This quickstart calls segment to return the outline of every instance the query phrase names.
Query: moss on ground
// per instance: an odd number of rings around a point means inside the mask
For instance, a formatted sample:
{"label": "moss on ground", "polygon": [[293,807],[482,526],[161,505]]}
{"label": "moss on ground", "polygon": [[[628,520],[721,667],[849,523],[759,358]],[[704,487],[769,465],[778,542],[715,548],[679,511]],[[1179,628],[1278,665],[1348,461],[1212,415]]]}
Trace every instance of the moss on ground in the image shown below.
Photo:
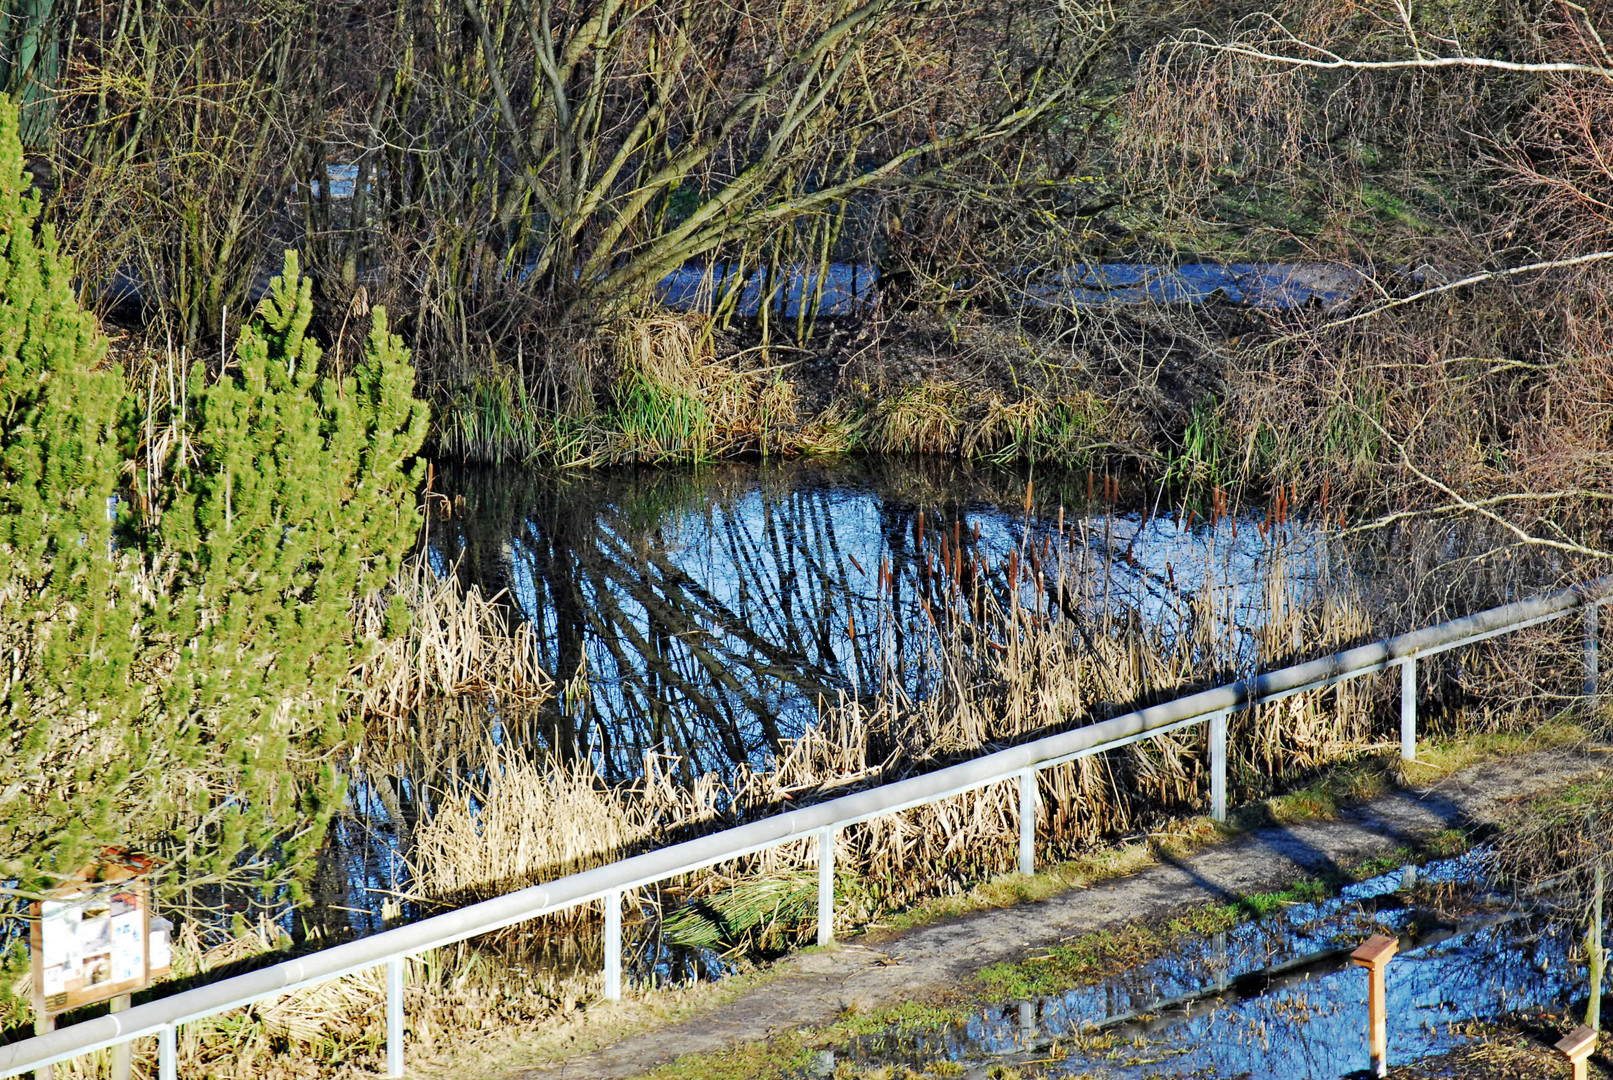
{"label": "moss on ground", "polygon": [[979,972],[979,1000],[1005,1002],[1056,994],[1121,972],[1165,955],[1177,948],[1182,939],[1221,932],[1250,921],[1263,919],[1297,904],[1320,902],[1335,895],[1346,885],[1375,877],[1412,863],[1453,856],[1466,849],[1468,839],[1457,830],[1447,830],[1432,837],[1433,844],[1404,847],[1353,864],[1325,878],[1307,877],[1280,891],[1248,893],[1229,903],[1197,906],[1160,923],[1136,923],[1114,930],[1097,931],[1024,960],[993,965]]}

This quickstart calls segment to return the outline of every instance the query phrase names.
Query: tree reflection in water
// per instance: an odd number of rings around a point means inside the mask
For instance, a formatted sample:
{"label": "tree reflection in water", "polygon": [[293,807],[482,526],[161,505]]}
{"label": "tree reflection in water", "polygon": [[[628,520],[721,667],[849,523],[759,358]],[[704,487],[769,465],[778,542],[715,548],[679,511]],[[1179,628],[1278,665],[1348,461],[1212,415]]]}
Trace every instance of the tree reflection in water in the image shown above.
{"label": "tree reflection in water", "polygon": [[[1373,638],[1483,607],[1560,582],[1573,568],[1507,551],[1484,528],[1438,520],[1374,533],[1346,544],[1311,525],[1312,507],[1285,514],[1203,500],[1183,511],[1138,481],[1039,469],[1029,487],[1026,473],[939,460],[874,460],[551,474],[513,469],[439,472],[424,546],[432,568],[501,596],[508,619],[537,627],[542,662],[560,688],[535,716],[474,700],[443,704],[410,719],[406,737],[353,776],[347,813],[335,823],[320,892],[354,911],[354,928],[374,925],[374,898],[402,887],[411,826],[429,816],[434,795],[480,773],[489,736],[534,757],[587,755],[608,781],[636,777],[648,752],[666,755],[685,784],[707,771],[726,774],[740,763],[764,770],[774,749],[816,723],[822,696],[927,695],[946,671],[935,652],[959,638],[937,631],[937,620],[972,618],[953,590],[979,588],[1005,607],[1012,560],[1038,553],[1047,574],[1021,573],[1015,581],[1020,609],[1074,622],[1078,637],[1153,641],[1188,651],[1195,679],[1216,680],[1315,654],[1326,642],[1260,640],[1273,602],[1302,607],[1343,594],[1365,602]],[[1459,688],[1485,674],[1455,653],[1442,659]],[[1135,687],[1094,705],[1097,713],[1138,705]],[[1171,697],[1183,689],[1174,683],[1148,692]],[[1528,649],[1551,672],[1550,652]]]}
{"label": "tree reflection in water", "polygon": [[[608,778],[633,775],[649,750],[677,757],[687,777],[746,761],[759,767],[778,744],[816,722],[819,696],[876,692],[881,680],[896,679],[911,694],[922,694],[930,676],[928,618],[949,585],[934,563],[942,556],[965,573],[996,567],[1029,536],[1033,547],[1062,529],[1070,543],[1056,546],[1095,604],[1148,621],[1181,614],[1184,593],[1207,581],[1224,591],[1230,629],[1249,623],[1267,566],[1281,547],[1293,588],[1313,588],[1328,572],[1325,545],[1299,527],[1261,529],[1253,517],[1242,528],[1116,508],[1103,496],[1109,482],[1083,473],[1036,477],[1027,511],[1026,474],[940,461],[885,460],[859,463],[716,466],[698,470],[627,469],[579,477],[514,470],[461,470],[439,477],[440,504],[453,509],[431,521],[428,541],[433,567],[492,593],[504,590],[512,615],[541,627],[545,663],[562,686],[542,724],[545,746],[567,756],[590,751]],[[987,588],[1006,590],[1002,574],[987,574]]]}

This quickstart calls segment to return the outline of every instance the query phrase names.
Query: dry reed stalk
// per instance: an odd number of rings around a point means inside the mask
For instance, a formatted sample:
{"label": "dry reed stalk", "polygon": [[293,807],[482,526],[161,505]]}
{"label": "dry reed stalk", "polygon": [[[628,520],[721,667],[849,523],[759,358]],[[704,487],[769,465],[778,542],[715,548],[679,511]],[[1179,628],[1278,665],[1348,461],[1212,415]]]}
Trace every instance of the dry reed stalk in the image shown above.
{"label": "dry reed stalk", "polygon": [[550,761],[535,765],[502,746],[490,746],[482,780],[468,782],[439,801],[433,815],[416,830],[409,859],[415,888],[425,897],[456,902],[472,902],[597,866],[623,856],[653,834],[653,818],[644,799],[624,800],[601,782],[588,763]]}
{"label": "dry reed stalk", "polygon": [[[439,578],[420,559],[404,565],[388,590],[362,601],[355,613],[355,630],[380,642],[373,654],[350,674],[349,683],[359,714],[372,719],[397,720],[413,715],[431,700],[473,696],[509,706],[538,703],[550,697],[554,683],[540,665],[536,631],[526,621],[515,619],[497,597],[485,597],[475,585],[464,589],[453,575]],[[408,616],[406,632],[389,637],[384,636],[391,604],[401,599]]]}

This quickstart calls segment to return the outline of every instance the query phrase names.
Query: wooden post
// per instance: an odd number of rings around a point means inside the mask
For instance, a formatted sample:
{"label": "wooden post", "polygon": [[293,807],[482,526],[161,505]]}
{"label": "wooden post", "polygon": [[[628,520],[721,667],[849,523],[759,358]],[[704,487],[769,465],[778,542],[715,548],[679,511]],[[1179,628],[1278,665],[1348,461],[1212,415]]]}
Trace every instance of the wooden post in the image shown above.
{"label": "wooden post", "polygon": [[[112,1047],[111,1080],[130,1080],[132,1073],[132,1043],[122,1042]],[[114,1013],[129,1009],[132,1005],[132,995],[124,994],[111,999],[110,1011]],[[149,931],[146,939],[149,943]]]}
{"label": "wooden post", "polygon": [[1588,1071],[1587,1059],[1596,1047],[1598,1039],[1597,1032],[1588,1026],[1582,1025],[1556,1043],[1555,1048],[1566,1056],[1572,1065],[1574,1080],[1587,1080]]}
{"label": "wooden post", "polygon": [[1351,954],[1352,962],[1368,969],[1368,1040],[1373,1072],[1379,1078],[1387,1075],[1387,1040],[1385,970],[1389,961],[1398,950],[1398,939],[1383,935],[1373,935]]}

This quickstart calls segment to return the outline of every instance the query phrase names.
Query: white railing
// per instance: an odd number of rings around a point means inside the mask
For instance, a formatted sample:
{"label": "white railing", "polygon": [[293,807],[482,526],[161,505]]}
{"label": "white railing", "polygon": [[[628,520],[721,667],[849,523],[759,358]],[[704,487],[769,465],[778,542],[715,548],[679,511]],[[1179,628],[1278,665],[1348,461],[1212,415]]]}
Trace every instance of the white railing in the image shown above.
{"label": "white railing", "polygon": [[1018,869],[1033,873],[1038,770],[1203,722],[1209,725],[1212,815],[1222,821],[1226,814],[1226,720],[1233,711],[1400,666],[1402,678],[1401,751],[1407,761],[1415,758],[1417,660],[1582,611],[1585,619],[1583,693],[1596,693],[1598,665],[1597,608],[1613,599],[1613,576],[1582,586],[1510,604],[1018,745],[928,773],[798,809],[514,892],[467,907],[0,1047],[1,1078],[151,1035],[158,1039],[160,1080],[177,1080],[177,1027],[301,987],[387,965],[386,1076],[403,1076],[404,1023],[403,992],[404,961],[410,956],[595,900],[605,900],[605,997],[615,1000],[621,995],[621,923],[624,892],[793,841],[816,837],[818,844],[818,941],[827,944],[833,937],[835,834],[847,826],[1008,780],[1019,782]]}

